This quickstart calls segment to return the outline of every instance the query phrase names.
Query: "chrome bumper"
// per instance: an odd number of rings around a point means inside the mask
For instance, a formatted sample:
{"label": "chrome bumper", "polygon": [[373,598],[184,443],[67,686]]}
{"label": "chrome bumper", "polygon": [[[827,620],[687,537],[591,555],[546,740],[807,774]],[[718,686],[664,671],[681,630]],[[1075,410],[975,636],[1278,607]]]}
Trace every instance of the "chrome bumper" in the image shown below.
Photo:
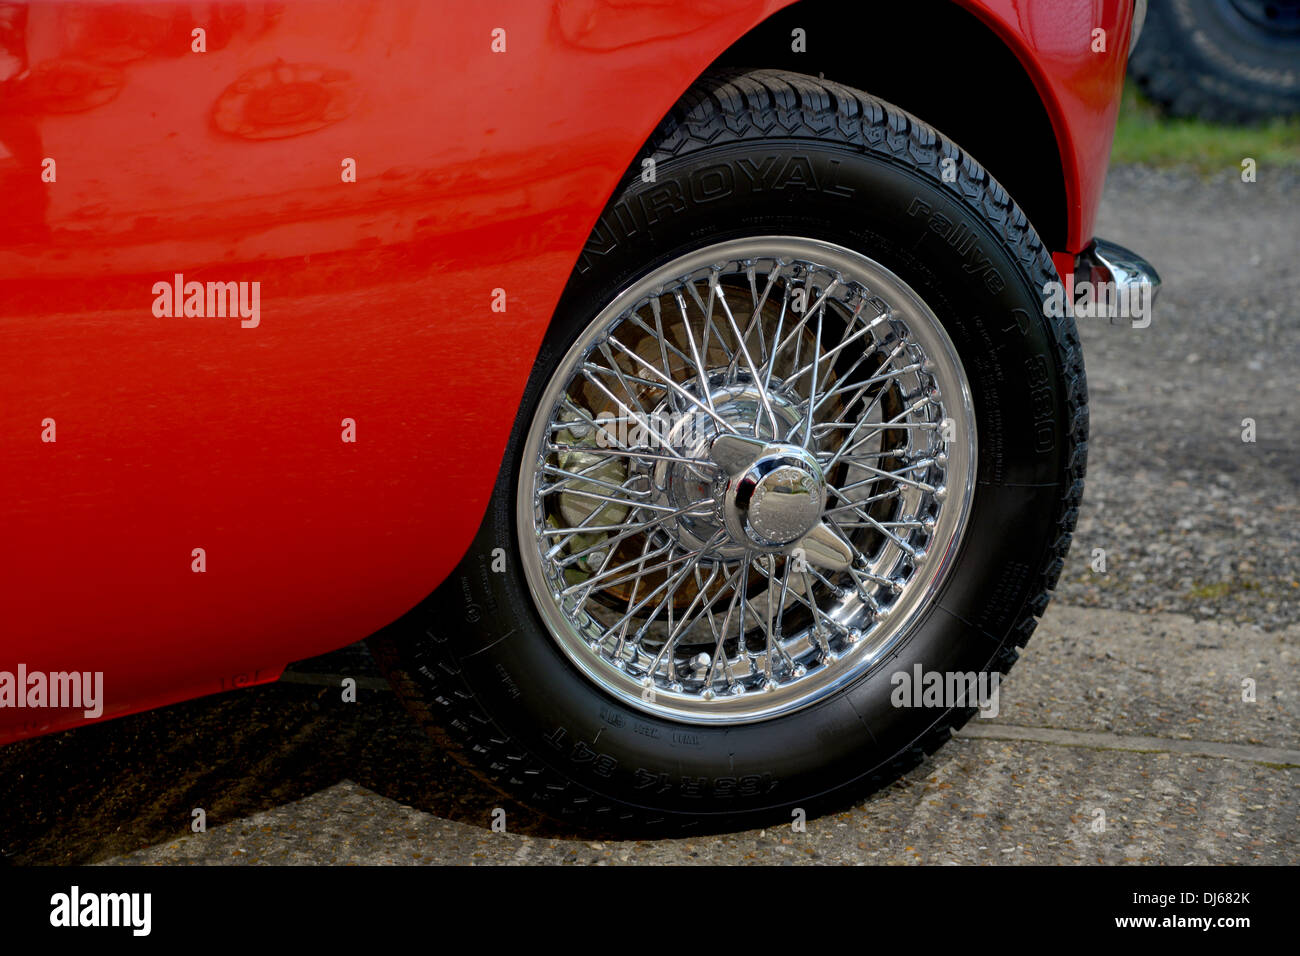
{"label": "chrome bumper", "polygon": [[[1138,301],[1146,303],[1146,314],[1143,321],[1134,321],[1134,327],[1143,328],[1150,324],[1149,307],[1156,299],[1161,283],[1160,275],[1149,262],[1137,253],[1104,239],[1095,239],[1087,249],[1076,257],[1075,270],[1075,285],[1085,280],[1096,286],[1104,283],[1120,295],[1123,302]],[[1120,316],[1112,314],[1111,320],[1113,325]]]}

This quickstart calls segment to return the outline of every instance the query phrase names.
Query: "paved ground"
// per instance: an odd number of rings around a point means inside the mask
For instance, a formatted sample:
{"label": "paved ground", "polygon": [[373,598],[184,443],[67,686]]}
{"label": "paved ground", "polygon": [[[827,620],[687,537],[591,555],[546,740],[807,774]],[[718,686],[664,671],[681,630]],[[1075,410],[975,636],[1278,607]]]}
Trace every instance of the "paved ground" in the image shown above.
{"label": "paved ground", "polygon": [[[1122,168],[1111,171],[1097,233],[1141,252],[1160,268],[1164,283],[1150,329],[1111,327],[1096,319],[1080,322],[1090,386],[1092,422],[1088,483],[1074,550],[1058,598],[1076,605],[1190,613],[1197,617],[1235,620],[1271,628],[1300,621],[1300,420],[1295,413],[1300,389],[1300,273],[1294,264],[1300,245],[1300,173],[1268,174],[1247,185],[1232,177],[1203,182],[1189,175]],[[1089,563],[1094,547],[1107,550],[1107,575],[1092,574]],[[1257,441],[1242,442],[1243,419],[1254,419]]]}
{"label": "paved ground", "polygon": [[[788,827],[683,841],[601,842],[566,833],[500,799],[423,739],[357,647],[297,666],[286,681],[0,750],[0,860],[12,862],[570,862],[1233,863],[1300,863],[1300,425],[1294,412],[1300,380],[1300,282],[1293,263],[1300,241],[1300,178],[1261,171],[1257,184],[1120,168],[1112,172],[1098,232],[1148,255],[1166,281],[1150,329],[1082,323],[1093,401],[1089,484],[1075,545],[1056,600],[1003,691],[999,718],[979,721],[909,776],[846,812],[809,821],[804,834]],[[337,700],[337,674],[362,675],[360,701],[346,706]],[[188,833],[194,807],[207,811],[208,833]],[[487,824],[495,807],[506,809],[507,833],[493,833]],[[1242,418],[1255,419],[1257,442],[1241,442]],[[1255,680],[1256,701],[1242,701],[1242,679]],[[1097,548],[1106,550],[1106,573],[1090,568]]]}

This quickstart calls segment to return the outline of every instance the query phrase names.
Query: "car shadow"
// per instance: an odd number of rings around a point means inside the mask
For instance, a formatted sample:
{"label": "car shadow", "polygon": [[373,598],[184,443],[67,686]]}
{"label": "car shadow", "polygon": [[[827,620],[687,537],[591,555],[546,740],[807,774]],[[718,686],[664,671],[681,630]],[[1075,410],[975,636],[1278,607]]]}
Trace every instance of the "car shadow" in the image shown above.
{"label": "car shadow", "polygon": [[[454,822],[489,829],[493,808],[507,808],[511,831],[552,839],[581,839],[582,835],[509,800],[460,765],[426,735],[382,683],[363,644],[293,666],[280,682],[229,692],[91,726],[16,743],[0,749],[0,864],[91,864],[189,834],[195,808],[203,809],[209,829],[296,801],[347,779],[394,801]],[[344,703],[338,675],[361,677],[356,703]]]}

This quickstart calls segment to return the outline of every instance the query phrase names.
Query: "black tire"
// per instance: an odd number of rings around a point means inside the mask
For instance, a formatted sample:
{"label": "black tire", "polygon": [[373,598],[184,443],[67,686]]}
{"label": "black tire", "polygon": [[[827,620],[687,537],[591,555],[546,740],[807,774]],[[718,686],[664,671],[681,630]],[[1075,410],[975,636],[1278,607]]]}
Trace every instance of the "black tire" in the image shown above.
{"label": "black tire", "polygon": [[1145,94],[1169,115],[1230,124],[1247,124],[1300,114],[1300,4],[1290,0],[1267,2],[1260,0],[1152,0],[1141,36],[1129,62],[1129,71]]}
{"label": "black tire", "polygon": [[[791,73],[756,71],[708,76],[689,91],[646,146],[658,166],[655,183],[641,182],[639,160],[611,201],[568,284],[523,399],[487,516],[461,565],[441,588],[409,617],[371,639],[374,651],[399,692],[427,727],[496,787],[549,815],[604,831],[678,832],[692,828],[714,830],[790,820],[792,808],[820,812],[890,782],[940,747],[975,711],[892,708],[888,673],[920,663],[934,671],[1007,671],[1033,630],[1062,569],[1082,491],[1088,418],[1084,370],[1073,320],[1044,318],[1043,287],[1057,275],[1036,233],[1006,193],[975,161],[918,119],[844,86]],[[547,377],[578,332],[629,280],[679,253],[714,241],[766,232],[819,238],[861,251],[899,274],[942,316],[970,377],[979,431],[978,487],[960,555],[937,603],[888,661],[839,694],[787,715],[728,728],[680,724],[631,709],[599,690],[564,657],[542,623],[519,570],[513,501],[522,438]],[[689,186],[693,170],[772,155],[804,156],[816,180],[751,192],[737,175],[735,192],[697,202]],[[614,207],[654,190],[666,190],[683,200],[675,213],[629,234]],[[942,238],[957,222],[976,239],[962,254]],[[508,573],[490,573],[494,548],[509,558]]]}

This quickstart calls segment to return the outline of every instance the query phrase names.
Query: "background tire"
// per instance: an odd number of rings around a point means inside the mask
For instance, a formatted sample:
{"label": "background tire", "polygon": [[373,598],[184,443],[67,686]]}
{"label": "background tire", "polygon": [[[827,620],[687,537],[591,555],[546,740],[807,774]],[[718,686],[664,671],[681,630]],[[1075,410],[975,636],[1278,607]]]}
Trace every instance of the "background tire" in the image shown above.
{"label": "background tire", "polygon": [[[931,671],[1007,671],[1035,626],[1061,571],[1082,490],[1087,436],[1086,385],[1074,322],[1043,317],[1044,284],[1056,279],[1050,258],[1022,213],[979,165],[915,117],[841,85],[789,73],[755,71],[708,76],[691,89],[653,136],[643,155],[656,161],[654,182],[643,182],[639,160],[610,201],[571,277],[525,393],[488,513],[460,568],[421,607],[371,640],[374,653],[399,692],[425,725],[490,783],[550,815],[607,831],[675,832],[787,822],[796,806],[812,815],[893,780],[943,744],[974,708],[897,708],[890,705],[890,673],[920,665]],[[837,693],[791,713],[755,722],[722,726],[682,723],[632,707],[601,690],[564,655],[543,623],[521,571],[514,498],[525,435],[552,372],[582,329],[631,281],[686,251],[733,238],[766,235],[805,236],[858,251],[898,274],[941,318],[969,378],[979,439],[977,482],[964,538],[941,592],[888,657]],[[506,556],[506,573],[492,572],[494,554]]]}
{"label": "background tire", "polygon": [[1154,0],[1148,10],[1146,22],[1129,64],[1129,71],[1147,96],[1161,106],[1169,116],[1198,118],[1211,122],[1241,124],[1300,114],[1300,2],[1293,0]]}

